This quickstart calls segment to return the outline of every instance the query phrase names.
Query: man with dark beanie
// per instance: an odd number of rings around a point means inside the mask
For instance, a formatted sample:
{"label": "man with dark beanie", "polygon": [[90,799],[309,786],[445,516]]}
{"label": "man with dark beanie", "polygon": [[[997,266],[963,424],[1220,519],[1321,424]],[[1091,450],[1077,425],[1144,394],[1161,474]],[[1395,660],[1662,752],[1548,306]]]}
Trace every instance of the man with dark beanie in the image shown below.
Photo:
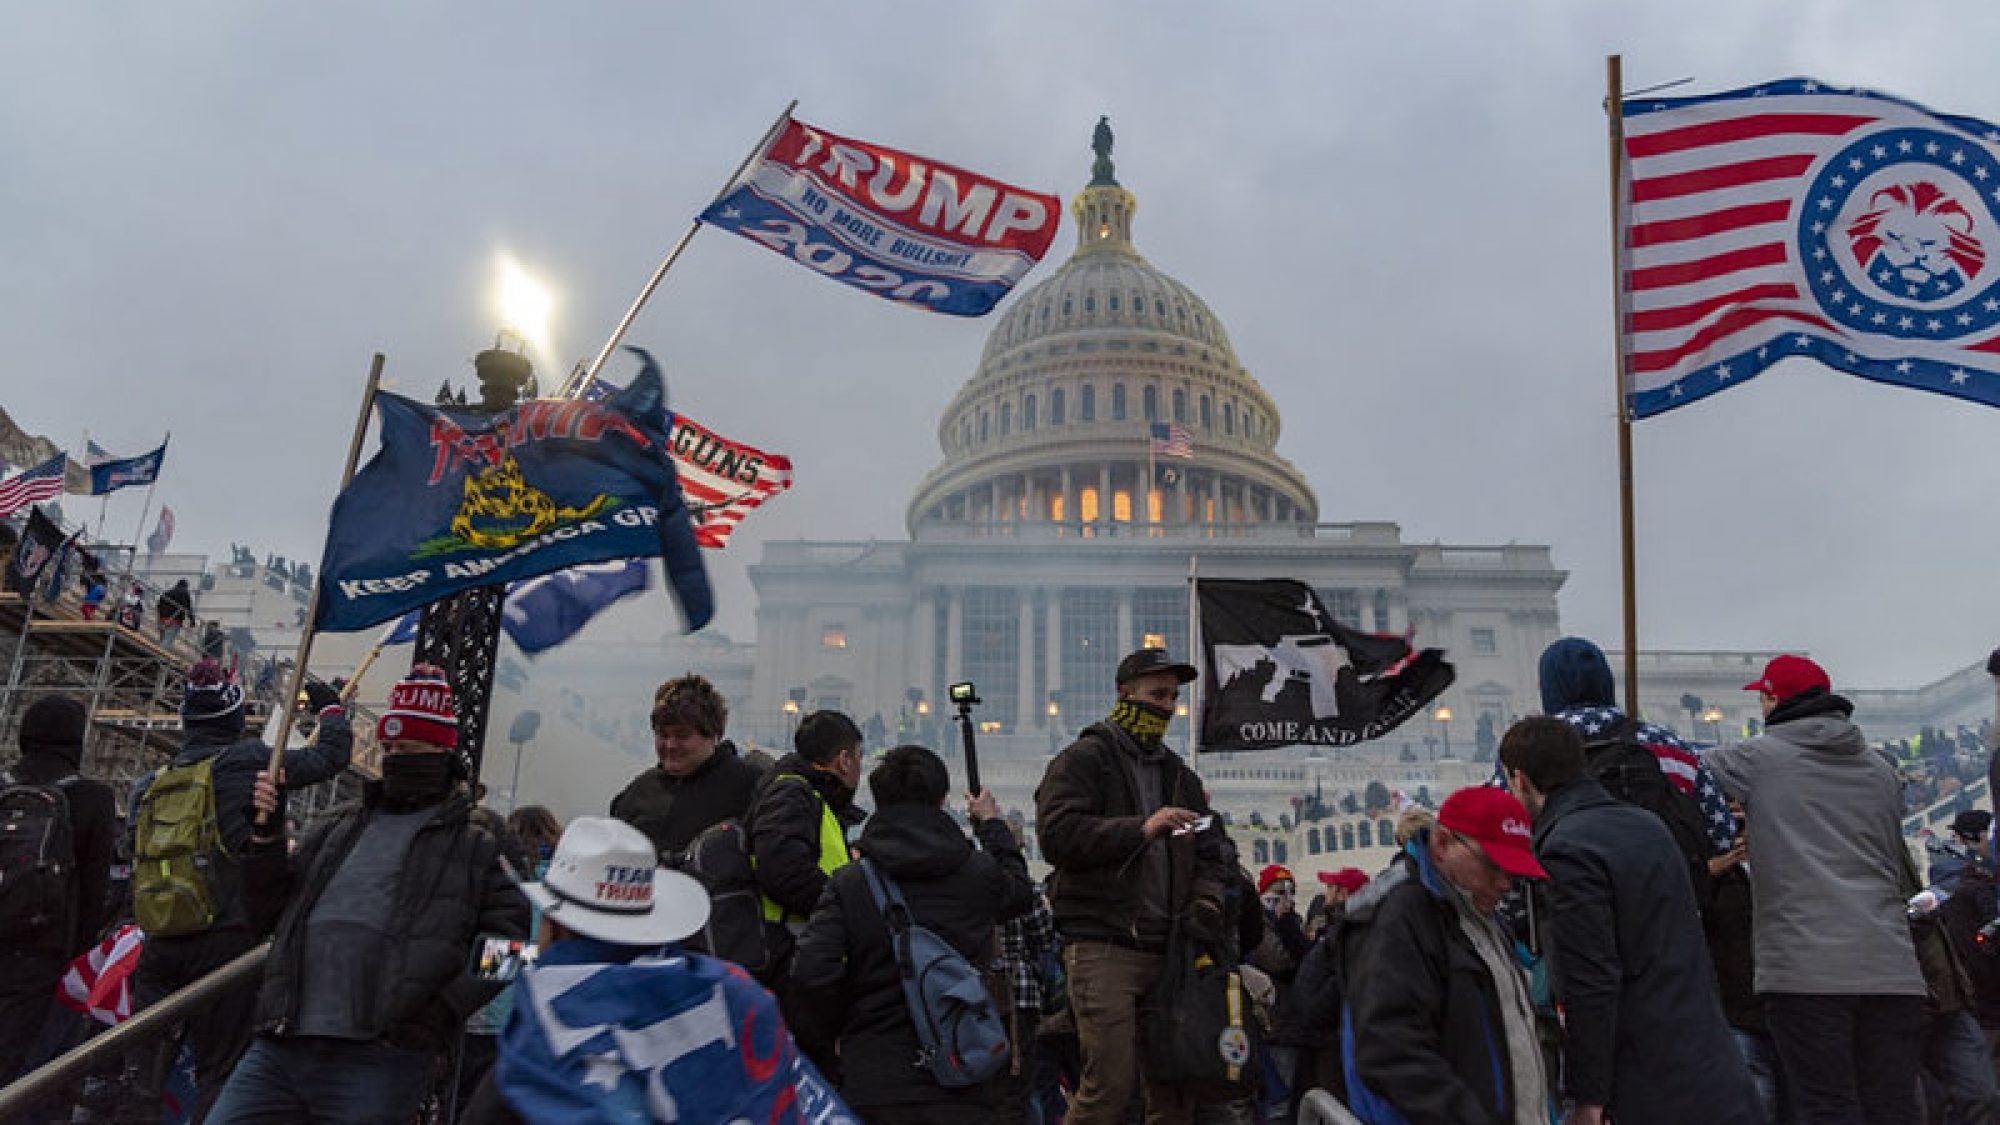
{"label": "man with dark beanie", "polygon": [[56,910],[32,918],[0,917],[0,1017],[0,1087],[46,1060],[48,1041],[42,1033],[58,983],[68,961],[92,944],[108,918],[107,885],[115,842],[116,820],[114,793],[103,783],[78,777],[87,719],[83,703],[67,696],[44,696],[31,704],[22,716],[18,733],[21,757],[0,776],[0,811],[7,818],[3,830],[47,824],[53,815],[66,818],[71,862]]}
{"label": "man with dark beanie", "polygon": [[[529,905],[500,862],[506,843],[474,816],[468,767],[458,753],[453,691],[439,667],[419,663],[393,689],[377,729],[382,779],[368,783],[362,799],[336,808],[313,827],[292,855],[280,816],[273,815],[252,835],[243,868],[248,906],[253,919],[277,921],[253,1020],[259,1037],[236,1067],[207,1121],[212,1125],[316,1120],[356,1125],[413,1121],[441,1060],[453,1049],[466,1019],[500,992],[501,984],[477,980],[470,969],[476,939],[483,933],[519,940],[528,937]],[[258,809],[276,814],[283,801],[268,775],[258,775],[255,798]]]}
{"label": "man with dark beanie", "polygon": [[[165,768],[141,780],[132,797],[135,908],[146,939],[134,977],[134,1008],[144,1008],[229,962],[256,945],[263,932],[250,921],[243,900],[240,864],[254,828],[253,790],[258,773],[267,768],[271,753],[259,737],[245,732],[244,691],[240,683],[214,660],[202,659],[188,672],[182,708],[183,748]],[[198,1095],[197,1120],[207,1110],[249,1038],[254,986],[231,988],[188,1020],[182,1032],[193,1047]],[[354,737],[337,694],[324,684],[309,682],[305,690],[318,719],[313,743],[286,751],[282,766],[293,786],[329,781],[348,765]],[[190,859],[178,827],[192,819],[176,815],[182,808],[212,807],[212,828],[201,833],[207,845]],[[154,1080],[162,1082],[178,1047],[177,1036],[167,1036],[154,1069]],[[185,900],[192,889],[207,907],[184,914],[171,905]],[[284,824],[281,808],[274,823]]]}
{"label": "man with dark beanie", "polygon": [[[1042,853],[1054,868],[1050,903],[1063,939],[1070,1000],[1082,1052],[1082,1072],[1069,1120],[1077,1125],[1122,1122],[1139,1080],[1139,1007],[1160,974],[1170,933],[1177,919],[1196,937],[1219,943],[1224,933],[1222,898],[1235,867],[1226,836],[1210,809],[1199,777],[1163,742],[1181,688],[1198,676],[1193,666],[1173,661],[1162,648],[1142,648],[1121,660],[1116,675],[1118,699],[1109,717],[1092,725],[1051,762],[1036,792],[1037,826]],[[1148,1122],[1192,1122],[1197,1099],[1184,1089],[1146,1081],[1144,1091]]]}

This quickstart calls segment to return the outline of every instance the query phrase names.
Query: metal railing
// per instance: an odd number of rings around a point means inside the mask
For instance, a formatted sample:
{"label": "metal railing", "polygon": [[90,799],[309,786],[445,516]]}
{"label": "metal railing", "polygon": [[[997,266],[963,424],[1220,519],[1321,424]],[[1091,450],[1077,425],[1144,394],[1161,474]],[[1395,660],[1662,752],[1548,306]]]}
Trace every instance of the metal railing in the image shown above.
{"label": "metal railing", "polygon": [[97,1069],[101,1065],[174,1028],[196,1010],[213,1001],[224,990],[245,983],[260,974],[271,947],[268,940],[103,1033],[89,1039],[0,1090],[0,1121],[9,1121]]}

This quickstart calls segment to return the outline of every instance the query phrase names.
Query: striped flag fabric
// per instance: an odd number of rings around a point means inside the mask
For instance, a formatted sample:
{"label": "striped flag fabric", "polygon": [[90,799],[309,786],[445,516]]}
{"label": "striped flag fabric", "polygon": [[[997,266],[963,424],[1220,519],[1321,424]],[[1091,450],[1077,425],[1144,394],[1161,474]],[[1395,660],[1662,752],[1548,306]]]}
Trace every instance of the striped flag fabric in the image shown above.
{"label": "striped flag fabric", "polygon": [[49,500],[62,493],[68,460],[66,453],[58,452],[55,456],[0,483],[0,517],[9,516],[29,505]]}
{"label": "striped flag fabric", "polygon": [[[669,437],[670,454],[675,462],[683,496],[694,521],[697,541],[703,549],[723,550],[737,525],[767,499],[792,487],[792,464],[787,456],[767,452],[722,436],[681,413],[674,412]],[[587,401],[602,401],[619,388],[593,377],[578,395]]]}
{"label": "striped flag fabric", "polygon": [[1177,458],[1192,458],[1193,452],[1191,436],[1185,428],[1175,423],[1157,422],[1151,424],[1149,452],[1154,456]]}
{"label": "striped flag fabric", "polygon": [[129,979],[138,962],[143,944],[143,934],[136,925],[126,924],[100,943],[74,959],[61,978],[57,999],[62,1005],[106,1024],[117,1024],[130,1017],[132,1009]]}
{"label": "striped flag fabric", "polygon": [[1940,113],[1889,95],[1796,77],[1718,94],[1625,102],[1620,196],[1621,334],[1632,418],[1651,417],[1745,382],[1783,358],[1799,356],[1866,379],[2000,406],[2000,129],[1980,119]]}

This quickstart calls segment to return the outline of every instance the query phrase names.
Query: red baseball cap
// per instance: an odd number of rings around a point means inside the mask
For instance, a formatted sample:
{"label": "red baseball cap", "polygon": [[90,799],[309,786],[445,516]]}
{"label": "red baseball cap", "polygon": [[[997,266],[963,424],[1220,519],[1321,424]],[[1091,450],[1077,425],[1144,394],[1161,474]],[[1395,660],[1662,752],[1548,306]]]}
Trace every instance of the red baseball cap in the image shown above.
{"label": "red baseball cap", "polygon": [[1814,688],[1831,691],[1830,678],[1823,668],[1808,658],[1787,654],[1775,657],[1767,665],[1759,679],[1744,686],[1744,690],[1768,694],[1781,702]]}
{"label": "red baseball cap", "polygon": [[1450,795],[1439,809],[1436,820],[1440,826],[1478,843],[1491,861],[1503,870],[1515,876],[1547,879],[1547,873],[1535,858],[1532,849],[1531,818],[1522,803],[1506,790],[1492,786],[1480,785],[1462,788]]}
{"label": "red baseball cap", "polygon": [[1339,887],[1351,894],[1359,892],[1369,881],[1369,876],[1359,868],[1348,867],[1332,872],[1320,871],[1316,877],[1322,884],[1332,887]]}
{"label": "red baseball cap", "polygon": [[1292,882],[1296,885],[1293,873],[1285,866],[1278,864],[1271,864],[1262,869],[1257,880],[1257,887],[1260,895],[1267,892],[1273,883],[1282,880]]}

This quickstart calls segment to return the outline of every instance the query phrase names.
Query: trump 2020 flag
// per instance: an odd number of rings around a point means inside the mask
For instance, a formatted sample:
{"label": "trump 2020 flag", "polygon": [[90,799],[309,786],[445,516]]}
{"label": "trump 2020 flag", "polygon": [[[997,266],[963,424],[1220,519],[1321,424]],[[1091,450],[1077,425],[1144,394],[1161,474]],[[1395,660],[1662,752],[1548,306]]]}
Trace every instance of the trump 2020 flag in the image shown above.
{"label": "trump 2020 flag", "polygon": [[1202,705],[1202,749],[1218,751],[1256,750],[1291,745],[1347,745],[1379,737],[1414,715],[1452,683],[1455,672],[1440,649],[1413,650],[1405,638],[1351,630],[1334,619],[1309,585],[1289,579],[1242,580],[1198,579],[1197,588],[1205,669]]}
{"label": "trump 2020 flag", "polygon": [[577,566],[517,583],[508,593],[502,613],[502,624],[508,635],[525,654],[536,655],[563,643],[582,629],[597,614],[622,598],[648,589],[650,568],[644,559],[628,559],[606,563]]}
{"label": "trump 2020 flag", "polygon": [[164,442],[155,450],[137,457],[100,461],[90,466],[90,495],[104,495],[122,488],[138,485],[149,485],[157,481],[168,443]]}
{"label": "trump 2020 flag", "polygon": [[1797,78],[1706,96],[1625,101],[1621,181],[1622,335],[1632,417],[1647,418],[1742,383],[1786,357],[1800,356],[1872,380],[2000,406],[2000,129],[1974,118],[1938,113],[1892,96]]}
{"label": "trump 2020 flag", "polygon": [[632,384],[604,403],[534,399],[499,414],[426,406],[394,394],[377,395],[382,447],[335,501],[323,562],[317,625],[332,632],[366,628],[467,588],[508,583],[584,563],[661,555],[672,593],[690,632],[704,626],[713,615],[712,595],[669,453],[661,377],[650,356],[636,349],[644,365]]}
{"label": "trump 2020 flag", "polygon": [[1057,197],[1025,189],[925,157],[829,133],[790,118],[744,172],[701,216],[702,221],[735,232],[824,275],[895,301],[954,315],[975,316],[988,312],[1046,253],[1062,217]]}

